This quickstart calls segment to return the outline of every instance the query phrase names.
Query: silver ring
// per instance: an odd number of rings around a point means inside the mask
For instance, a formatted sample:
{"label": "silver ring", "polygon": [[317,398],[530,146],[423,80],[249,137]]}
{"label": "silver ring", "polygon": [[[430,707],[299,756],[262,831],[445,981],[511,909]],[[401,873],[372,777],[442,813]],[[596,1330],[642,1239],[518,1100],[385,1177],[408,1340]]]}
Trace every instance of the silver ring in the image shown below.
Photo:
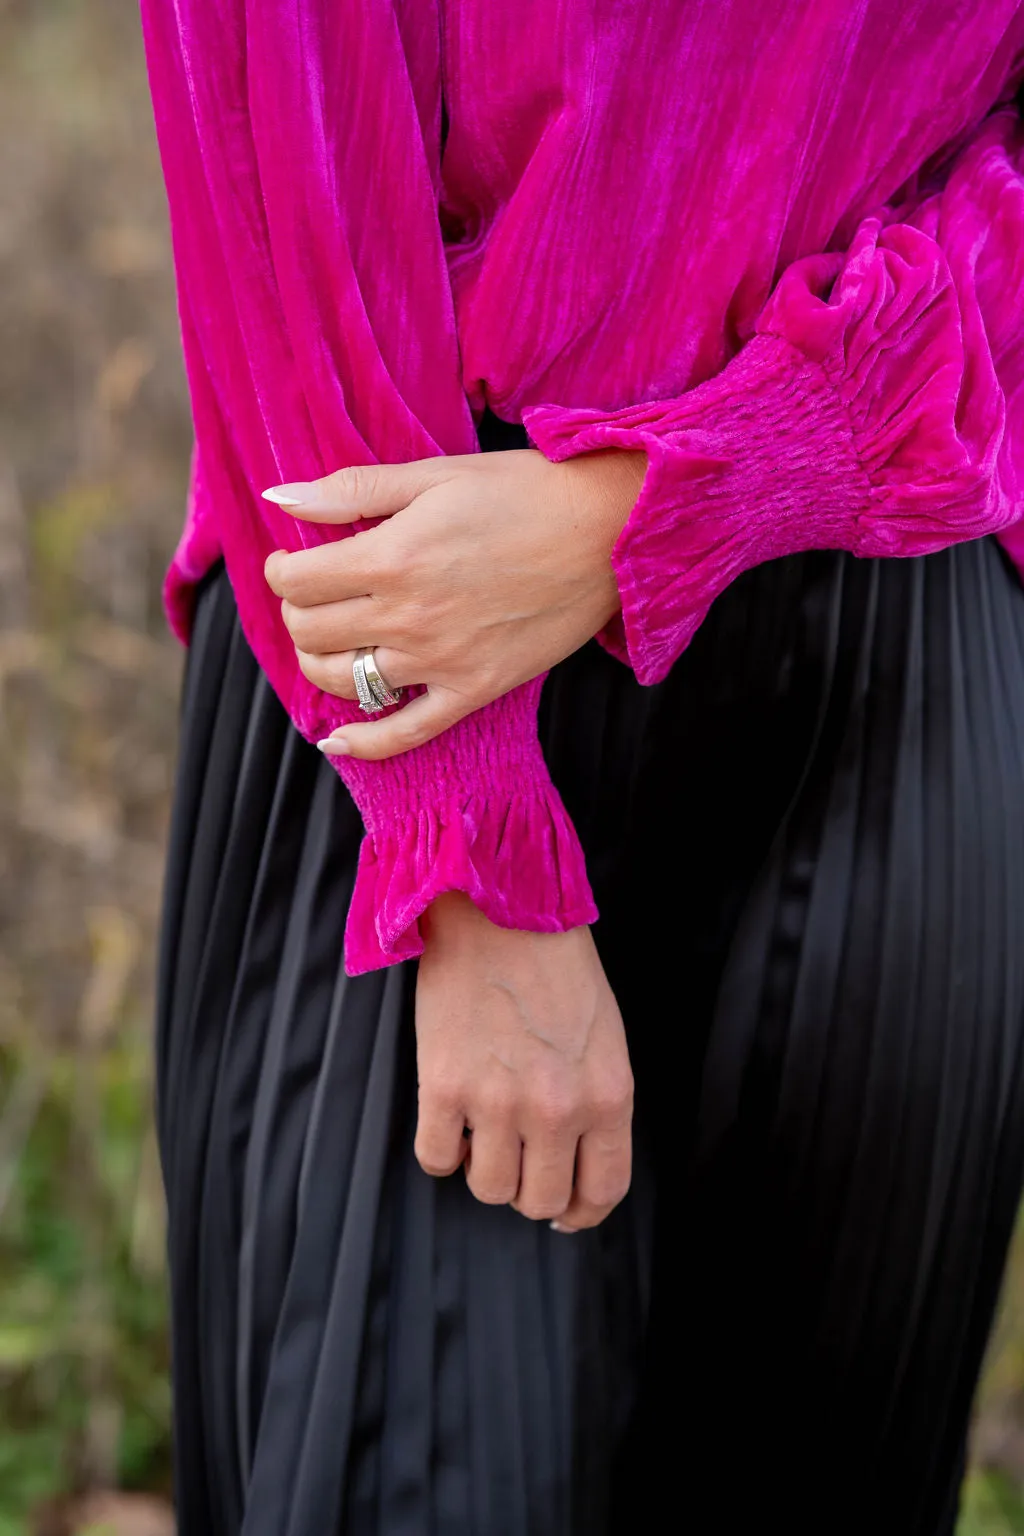
{"label": "silver ring", "polygon": [[403,692],[402,688],[392,688],[384,679],[377,665],[374,649],[363,649],[361,654],[364,673],[371,692],[380,706],[389,707],[399,702]]}
{"label": "silver ring", "polygon": [[360,651],[356,653],[352,666],[353,677],[360,707],[363,712],[369,715],[380,713],[384,706],[378,701],[371,688],[366,675],[365,663],[366,651]]}
{"label": "silver ring", "polygon": [[402,695],[402,688],[392,689],[385,681],[377,666],[372,648],[365,648],[356,652],[352,665],[354,682],[360,707],[364,713],[371,715],[379,713],[385,708],[398,703]]}

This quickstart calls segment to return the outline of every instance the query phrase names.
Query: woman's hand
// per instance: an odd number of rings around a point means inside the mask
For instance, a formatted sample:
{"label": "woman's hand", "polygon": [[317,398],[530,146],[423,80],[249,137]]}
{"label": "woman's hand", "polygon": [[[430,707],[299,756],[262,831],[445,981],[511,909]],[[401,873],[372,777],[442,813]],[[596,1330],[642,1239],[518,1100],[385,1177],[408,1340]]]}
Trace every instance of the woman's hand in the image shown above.
{"label": "woman's hand", "polygon": [[[374,646],[380,672],[393,687],[424,683],[426,692],[379,721],[344,725],[326,747],[377,760],[422,744],[480,706],[544,671],[594,635],[620,607],[609,554],[639,494],[646,455],[596,452],[557,466],[528,450],[349,469],[310,485],[276,487],[269,495],[297,516],[324,523],[387,518],[356,536],[295,553],[275,552],[265,566],[306,677],[329,693],[355,699],[352,665],[356,649]],[[632,1083],[622,1021],[587,927],[550,935],[495,927],[463,894],[437,898],[422,919],[426,948],[420,963],[416,1001],[420,1099],[416,1154],[427,1172],[447,1175],[464,1162],[472,1193],[570,1231],[599,1223],[625,1194],[630,1178]]]}
{"label": "woman's hand", "polygon": [[419,1098],[416,1156],[427,1173],[446,1176],[464,1162],[469,1187],[481,1202],[512,1205],[526,1217],[551,1220],[561,1232],[597,1225],[627,1193],[631,1168],[632,1079],[622,1020],[587,927],[550,935],[497,928],[460,892],[436,898],[423,918],[426,946],[419,964],[416,1004]]}
{"label": "woman's hand", "polygon": [[303,674],[324,691],[354,700],[352,665],[356,649],[375,646],[378,668],[391,687],[424,684],[427,691],[379,721],[344,725],[324,749],[368,759],[386,758],[431,739],[463,716],[548,669],[599,631],[620,608],[609,554],[640,492],[647,455],[617,451],[587,454],[556,465],[530,449],[344,469],[318,482],[274,488],[264,494],[301,518],[323,524],[383,517],[387,520],[352,537],[298,552],[275,551],[266,562],[266,579],[279,598]]}

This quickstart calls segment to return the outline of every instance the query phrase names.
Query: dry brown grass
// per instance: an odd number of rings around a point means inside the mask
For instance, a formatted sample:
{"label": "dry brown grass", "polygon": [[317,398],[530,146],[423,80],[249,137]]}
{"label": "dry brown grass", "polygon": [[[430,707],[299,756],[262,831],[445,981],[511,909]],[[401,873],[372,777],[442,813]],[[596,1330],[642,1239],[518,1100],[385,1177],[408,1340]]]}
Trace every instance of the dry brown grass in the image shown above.
{"label": "dry brown grass", "polygon": [[182,657],[162,622],[160,583],[181,519],[191,429],[180,363],[164,204],[134,4],[129,0],[0,0],[0,1405],[0,1530],[18,1529],[26,1504],[67,1487],[115,1482],[126,1467],[159,1481],[166,1475],[166,1433],[159,1184],[148,1122],[151,977]]}
{"label": "dry brown grass", "polygon": [[148,989],[175,721],[179,654],[166,633],[158,603],[161,576],[180,523],[190,430],[179,356],[164,207],[134,5],[128,0],[5,0],[0,6],[0,555],[0,846],[0,1032],[27,1043],[69,1044],[81,1027],[84,989],[95,966],[110,966],[110,944],[130,945],[131,964],[121,959],[120,997],[107,996],[104,1028],[114,1025],[127,999]]}

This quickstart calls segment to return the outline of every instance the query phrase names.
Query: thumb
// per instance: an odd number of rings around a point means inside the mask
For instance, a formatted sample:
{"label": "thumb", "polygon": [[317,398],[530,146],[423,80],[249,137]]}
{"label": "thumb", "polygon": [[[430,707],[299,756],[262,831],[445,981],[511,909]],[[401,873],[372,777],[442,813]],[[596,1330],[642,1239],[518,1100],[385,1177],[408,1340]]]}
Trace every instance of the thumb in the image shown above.
{"label": "thumb", "polygon": [[428,488],[451,475],[451,461],[442,456],[403,464],[350,465],[316,481],[285,484],[263,490],[263,498],[280,505],[295,517],[323,523],[345,524],[365,519],[389,516],[401,510]]}
{"label": "thumb", "polygon": [[340,727],[329,737],[316,744],[327,756],[349,756],[368,761],[383,760],[425,744],[453,725],[476,707],[450,691],[428,687],[427,691],[379,721],[355,722]]}

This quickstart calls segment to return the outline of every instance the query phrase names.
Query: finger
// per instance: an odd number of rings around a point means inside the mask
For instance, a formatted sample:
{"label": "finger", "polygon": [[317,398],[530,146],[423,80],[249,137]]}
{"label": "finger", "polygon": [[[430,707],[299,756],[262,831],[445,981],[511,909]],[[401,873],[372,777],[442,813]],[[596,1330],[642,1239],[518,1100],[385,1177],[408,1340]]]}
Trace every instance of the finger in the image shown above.
{"label": "finger", "polygon": [[425,744],[472,710],[475,706],[446,691],[430,688],[425,692],[384,718],[372,722],[347,724],[329,737],[316,744],[327,755],[349,756],[368,761],[383,760]]}
{"label": "finger", "polygon": [[476,1199],[487,1204],[509,1204],[515,1200],[519,1190],[522,1144],[511,1122],[488,1122],[474,1128],[465,1159],[466,1178],[470,1189]]}
{"label": "finger", "polygon": [[323,603],[314,607],[297,607],[287,600],[281,602],[281,615],[295,647],[310,654],[325,654],[373,646],[381,639],[379,632],[382,621],[381,605],[366,596],[343,601]]}
{"label": "finger", "polygon": [[424,1171],[433,1176],[441,1177],[449,1175],[457,1169],[467,1156],[470,1141],[463,1135],[464,1116],[461,1110],[420,1088],[418,1121],[414,1149],[417,1160]]}
{"label": "finger", "polygon": [[320,522],[345,524],[365,519],[392,515],[405,507],[425,490],[451,476],[456,460],[446,457],[438,457],[401,464],[354,465],[345,467],[319,480],[284,484],[263,490],[263,497],[283,507],[297,518]]}
{"label": "finger", "polygon": [[355,536],[338,538],[314,548],[293,551],[275,550],[267,558],[264,565],[264,577],[275,594],[297,606],[306,607],[365,596],[380,591],[401,559],[401,552],[394,550],[394,537],[377,536],[377,529],[368,529]]}
{"label": "finger", "polygon": [[554,1224],[559,1231],[570,1232],[595,1226],[602,1222],[628,1192],[631,1177],[632,1143],[630,1124],[611,1130],[595,1130],[587,1133],[580,1140],[577,1151],[575,1187],[570,1202]]}
{"label": "finger", "polygon": [[519,1194],[512,1205],[522,1215],[533,1220],[550,1220],[563,1215],[571,1203],[577,1142],[575,1135],[569,1134],[562,1137],[546,1139],[532,1138],[527,1140],[523,1148]]}
{"label": "finger", "polygon": [[[355,701],[358,697],[353,674],[353,664],[357,654],[356,650],[325,654],[313,654],[296,650],[300,669],[309,681],[325,692],[341,698]],[[381,648],[374,650],[379,672],[391,688],[402,688],[417,680],[409,661],[400,653]]]}

